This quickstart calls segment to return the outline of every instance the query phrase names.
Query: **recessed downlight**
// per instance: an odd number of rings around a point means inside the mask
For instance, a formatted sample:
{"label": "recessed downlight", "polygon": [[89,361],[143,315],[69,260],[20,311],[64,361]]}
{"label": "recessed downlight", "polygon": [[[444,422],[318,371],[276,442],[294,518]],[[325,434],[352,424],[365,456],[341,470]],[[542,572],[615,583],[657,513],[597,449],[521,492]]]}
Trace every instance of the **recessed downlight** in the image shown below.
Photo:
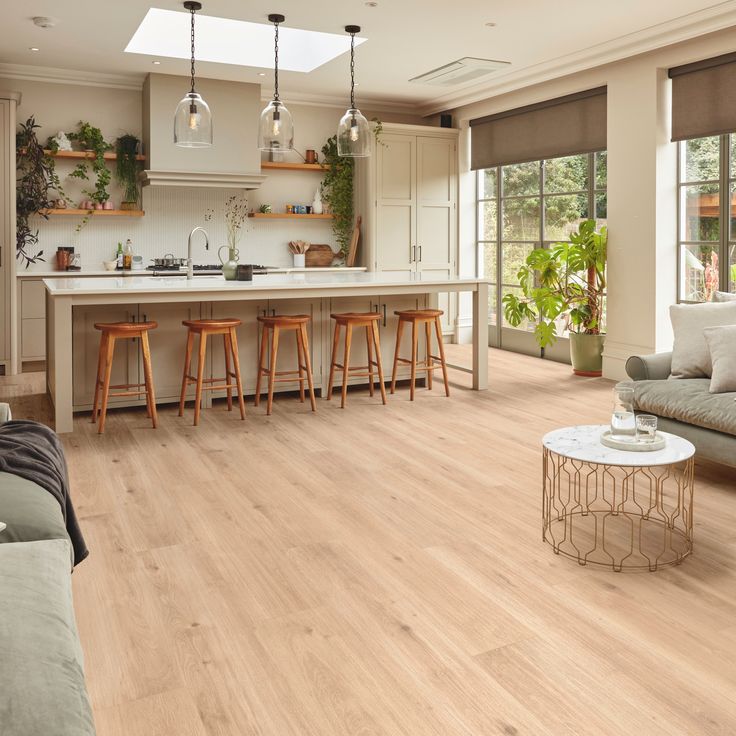
{"label": "recessed downlight", "polygon": [[266,75],[266,73],[264,72],[259,72],[258,75],[260,77],[265,77]]}
{"label": "recessed downlight", "polygon": [[487,22],[486,21],[485,26],[490,28],[495,27],[496,27],[497,23],[495,22]]}
{"label": "recessed downlight", "polygon": [[34,52],[38,52],[41,50],[37,47],[29,47],[29,51]]}
{"label": "recessed downlight", "polygon": [[161,61],[155,60],[151,63],[154,65],[160,65],[161,63]]}

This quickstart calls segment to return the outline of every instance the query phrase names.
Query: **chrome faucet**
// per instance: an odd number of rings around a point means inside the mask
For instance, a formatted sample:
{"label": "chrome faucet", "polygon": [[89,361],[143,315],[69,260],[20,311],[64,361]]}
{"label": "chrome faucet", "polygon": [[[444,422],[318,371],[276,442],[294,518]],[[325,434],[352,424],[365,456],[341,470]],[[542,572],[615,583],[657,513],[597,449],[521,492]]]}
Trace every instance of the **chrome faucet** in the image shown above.
{"label": "chrome faucet", "polygon": [[202,227],[198,226],[191,230],[188,239],[187,273],[186,279],[190,281],[193,277],[192,243],[192,236],[198,231],[203,232],[205,239],[205,248],[209,251],[209,240],[207,232]]}

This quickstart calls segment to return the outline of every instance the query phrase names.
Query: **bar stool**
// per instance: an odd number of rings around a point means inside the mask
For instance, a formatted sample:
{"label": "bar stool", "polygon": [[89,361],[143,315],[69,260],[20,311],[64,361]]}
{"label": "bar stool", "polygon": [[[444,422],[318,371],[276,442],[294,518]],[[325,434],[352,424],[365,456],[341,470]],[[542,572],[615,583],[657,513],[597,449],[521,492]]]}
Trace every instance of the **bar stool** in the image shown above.
{"label": "bar stool", "polygon": [[[141,396],[145,394],[148,414],[152,421],[153,428],[157,428],[157,418],[148,335],[149,330],[157,328],[156,321],[136,322],[95,323],[94,328],[101,331],[101,335],[92,414],[91,421],[96,422],[99,414],[98,434],[104,432],[109,397]],[[144,373],[144,384],[124,384],[110,385],[113,359],[116,340],[140,338],[141,342]],[[109,389],[124,389],[111,394]],[[101,406],[98,413],[101,392]],[[143,388],[144,390],[129,390]]]}
{"label": "bar stool", "polygon": [[[343,377],[341,399],[341,408],[345,408],[347,393],[347,383],[350,375],[369,378],[369,395],[374,397],[374,365],[377,370],[381,395],[383,404],[387,404],[383,373],[378,326],[380,315],[374,312],[367,313],[351,313],[331,314],[331,318],[335,320],[335,326],[327,396],[327,400],[331,400],[335,370],[342,371]],[[365,327],[368,361],[368,366],[349,367],[352,339],[352,332],[354,327]],[[341,327],[345,327],[344,355],[343,364],[337,363],[337,356]],[[373,356],[375,348],[375,361]]]}
{"label": "bar stool", "polygon": [[[259,407],[261,391],[261,380],[264,375],[268,377],[267,415],[271,415],[272,409],[274,384],[278,382],[291,382],[298,381],[300,400],[303,404],[305,399],[304,380],[308,383],[312,411],[316,411],[316,407],[308,337],[306,326],[311,319],[309,315],[284,315],[268,316],[262,315],[257,318],[262,327],[262,333],[254,404]],[[298,370],[276,371],[280,331],[294,331],[296,337]],[[270,354],[268,366],[265,362],[268,346],[269,333],[272,333]]]}
{"label": "bar stool", "polygon": [[[202,394],[204,390],[227,390],[227,411],[233,411],[232,388],[237,390],[241,419],[245,420],[245,411],[236,332],[236,328],[242,324],[241,320],[234,318],[187,320],[181,322],[188,330],[185,358],[179,407],[179,417],[183,416],[187,387],[192,384],[196,384],[193,425],[197,426],[199,422]],[[206,355],[207,337],[222,334],[224,343],[225,365],[225,378],[204,378],[204,370]],[[193,346],[195,335],[199,335],[197,377],[190,375]],[[231,379],[235,379],[234,385]]]}
{"label": "bar stool", "polygon": [[[448,379],[440,321],[443,311],[438,309],[424,309],[420,310],[407,310],[394,312],[399,318],[390,393],[395,394],[398,362],[411,365],[410,400],[414,401],[416,370],[426,371],[427,387],[431,391],[433,371],[438,367],[434,364],[434,360],[438,360],[442,369],[446,396],[450,396]],[[412,333],[412,359],[399,358],[399,349],[405,323],[411,323]],[[417,364],[418,334],[417,329],[422,323],[425,327],[426,345],[426,360],[422,363]],[[434,322],[439,351],[439,356],[431,355],[431,326]]]}

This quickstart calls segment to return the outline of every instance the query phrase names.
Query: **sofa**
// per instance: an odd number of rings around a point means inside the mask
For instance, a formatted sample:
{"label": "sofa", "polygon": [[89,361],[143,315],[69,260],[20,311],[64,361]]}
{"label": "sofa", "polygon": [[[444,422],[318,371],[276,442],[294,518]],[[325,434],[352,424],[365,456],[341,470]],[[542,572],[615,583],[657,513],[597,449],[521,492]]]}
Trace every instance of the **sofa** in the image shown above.
{"label": "sofa", "polygon": [[[42,487],[14,474],[0,472],[0,521],[6,525],[0,532],[0,733],[5,736],[92,736],[95,732],[90,704],[85,684],[82,652],[75,621],[72,599],[71,572],[74,561],[73,549],[58,500]],[[0,406],[0,414],[5,416],[7,408]]]}
{"label": "sofa", "polygon": [[672,352],[642,356],[636,355],[629,358],[626,364],[626,372],[632,380],[630,384],[634,389],[634,408],[637,413],[655,414],[658,418],[658,428],[686,438],[696,447],[697,457],[706,459],[736,468],[736,392],[710,393],[710,378],[699,377],[671,379]]}

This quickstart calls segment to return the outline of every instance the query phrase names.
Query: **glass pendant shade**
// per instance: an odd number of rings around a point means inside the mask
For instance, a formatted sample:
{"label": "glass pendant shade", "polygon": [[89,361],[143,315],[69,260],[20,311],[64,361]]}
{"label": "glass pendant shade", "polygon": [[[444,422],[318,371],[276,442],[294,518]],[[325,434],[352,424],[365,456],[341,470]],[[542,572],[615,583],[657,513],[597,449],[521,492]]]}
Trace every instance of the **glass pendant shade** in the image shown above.
{"label": "glass pendant shade", "polygon": [[176,145],[183,147],[207,147],[213,144],[212,118],[209,106],[197,92],[189,92],[178,104],[175,115],[174,128],[174,141]]}
{"label": "glass pendant shade", "polygon": [[372,131],[367,120],[357,108],[350,108],[340,120],[337,133],[337,147],[339,156],[348,157],[366,157],[371,155],[371,143]]}
{"label": "glass pendant shade", "polygon": [[259,136],[258,146],[261,151],[285,151],[293,149],[294,131],[293,120],[291,114],[282,102],[273,99],[262,112],[260,117]]}

